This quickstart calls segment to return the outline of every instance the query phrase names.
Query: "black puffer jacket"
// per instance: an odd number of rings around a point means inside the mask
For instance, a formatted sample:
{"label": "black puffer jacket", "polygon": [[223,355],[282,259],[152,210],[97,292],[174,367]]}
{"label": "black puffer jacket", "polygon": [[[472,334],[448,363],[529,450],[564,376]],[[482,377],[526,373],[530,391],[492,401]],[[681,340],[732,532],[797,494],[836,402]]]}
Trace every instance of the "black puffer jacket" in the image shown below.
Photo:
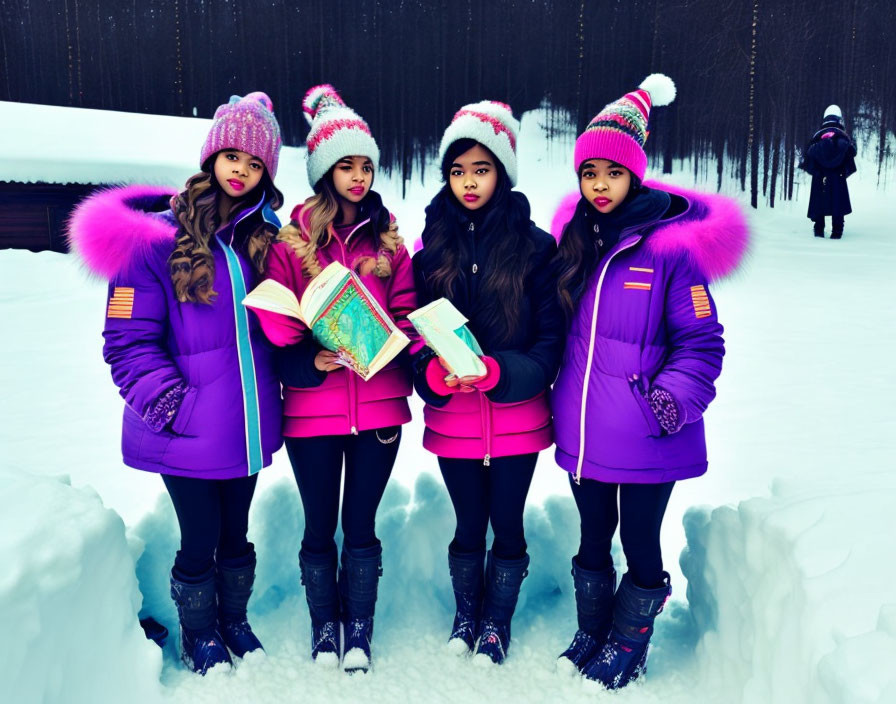
{"label": "black puffer jacket", "polygon": [[[565,343],[565,322],[558,302],[556,280],[550,265],[557,248],[553,237],[529,222],[528,233],[535,248],[527,264],[523,298],[518,309],[519,324],[509,340],[498,340],[496,332],[483,323],[483,310],[486,302],[481,293],[482,283],[494,263],[489,255],[494,244],[503,234],[500,230],[498,212],[492,211],[479,218],[473,213],[452,206],[452,217],[457,217],[466,239],[460,248],[459,275],[448,298],[469,321],[468,325],[486,355],[497,360],[501,372],[499,384],[485,394],[496,403],[512,403],[527,400],[550,388],[557,374]],[[412,263],[419,306],[424,306],[436,298],[426,282],[433,272],[424,270],[424,251],[433,246],[424,233],[423,248],[414,255]],[[415,386],[420,396],[430,405],[443,406],[450,398],[434,394],[426,383],[424,373],[428,357],[425,352],[415,361]],[[514,192],[513,197],[524,201],[528,210],[528,203],[521,194]],[[439,262],[441,257],[427,259]]]}

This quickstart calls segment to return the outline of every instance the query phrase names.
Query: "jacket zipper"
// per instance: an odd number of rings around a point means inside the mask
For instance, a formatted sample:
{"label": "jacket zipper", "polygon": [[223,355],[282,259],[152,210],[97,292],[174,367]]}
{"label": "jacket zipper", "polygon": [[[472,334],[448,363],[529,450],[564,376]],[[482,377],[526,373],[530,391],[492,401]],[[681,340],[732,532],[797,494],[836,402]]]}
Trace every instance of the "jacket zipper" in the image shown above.
{"label": "jacket zipper", "polygon": [[[358,436],[356,407],[357,397],[357,392],[355,374],[353,370],[346,368],[345,371],[348,376],[348,383],[347,387],[349,414],[350,434]],[[346,260],[347,262],[346,247],[337,236],[336,238],[339,243],[342,254],[342,264],[347,267]],[[357,228],[348,235],[351,236]]]}
{"label": "jacket zipper", "polygon": [[475,235],[475,226],[473,222],[470,222],[468,229],[470,233],[473,247],[473,263],[471,269],[474,275],[478,273],[478,265],[476,261],[478,253],[478,250],[476,246]]}
{"label": "jacket zipper", "polygon": [[575,477],[575,483],[580,484],[582,468],[584,460],[585,442],[585,427],[587,396],[593,362],[597,320],[600,295],[606,273],[613,259],[620,253],[634,247],[642,237],[638,237],[625,246],[621,247],[607,257],[601,270],[595,293],[591,324],[588,353],[582,389],[580,420],[580,436],[579,449]]}
{"label": "jacket zipper", "polygon": [[349,379],[349,413],[350,431],[352,435],[358,435],[357,422],[357,411],[356,407],[357,397],[357,381],[355,372],[350,369],[346,369]]}
{"label": "jacket zipper", "polygon": [[[490,467],[491,453],[491,409],[488,400],[483,392],[478,392],[480,396],[481,414],[483,428],[485,451],[483,462],[483,467]],[[479,268],[476,260],[478,257],[478,249],[476,245],[475,230],[475,224],[470,222],[468,228],[470,235],[473,254],[473,262],[471,268],[472,274],[477,275]],[[471,289],[474,283],[470,281]],[[471,300],[472,298],[472,289],[471,291]]]}
{"label": "jacket zipper", "polygon": [[483,466],[489,467],[491,458],[491,405],[483,392],[478,392],[480,396],[481,411],[484,429],[485,453],[483,460]]}

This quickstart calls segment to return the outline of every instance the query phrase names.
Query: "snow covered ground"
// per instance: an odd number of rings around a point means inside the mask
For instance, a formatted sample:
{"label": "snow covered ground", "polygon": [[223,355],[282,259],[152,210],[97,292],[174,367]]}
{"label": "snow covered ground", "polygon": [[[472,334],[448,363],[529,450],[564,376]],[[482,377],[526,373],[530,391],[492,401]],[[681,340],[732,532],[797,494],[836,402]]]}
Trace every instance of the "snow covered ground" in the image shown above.
{"label": "snow covered ground", "polygon": [[[615,695],[597,691],[553,673],[554,660],[575,630],[569,559],[576,549],[579,524],[564,475],[543,452],[525,516],[532,563],[514,622],[514,641],[505,667],[483,670],[445,655],[443,648],[453,609],[444,552],[453,528],[453,512],[432,458],[419,447],[422,428],[418,404],[377,519],[385,554],[376,625],[374,672],[363,678],[316,670],[308,660],[309,623],[296,562],[303,513],[284,452],[262,474],[251,516],[250,537],[257,545],[260,566],[250,613],[268,656],[250,656],[233,671],[196,677],[179,666],[172,640],[163,654],[143,637],[135,619],[138,608],[177,630],[166,582],[178,535],[174,513],[158,477],[123,467],[118,449],[121,402],[100,355],[105,286],[86,279],[69,256],[0,251],[0,318],[3,322],[0,425],[0,675],[9,702],[354,701],[491,701],[748,702],[896,702],[896,614],[894,426],[888,402],[896,393],[891,361],[896,346],[893,220],[896,208],[876,186],[876,168],[863,164],[850,182],[854,208],[842,242],[813,238],[803,201],[751,213],[756,243],[743,273],[713,289],[728,346],[718,397],[707,414],[709,474],[675,487],[664,526],[663,549],[675,592],[658,625],[647,679]],[[520,136],[520,189],[531,198],[535,222],[547,227],[553,206],[576,183],[568,165],[569,138],[544,139],[541,113],[529,113]],[[424,185],[414,179],[402,201],[400,182],[382,177],[377,185],[410,241],[422,226],[423,207],[437,186],[430,171]],[[288,150],[280,166],[288,205],[307,195],[300,150]],[[88,154],[99,154],[120,121],[115,113],[102,114],[107,121]],[[181,173],[160,169],[153,180],[175,184],[190,174],[188,158]],[[691,171],[684,169],[671,180],[692,184]],[[199,120],[180,121],[202,138]]]}

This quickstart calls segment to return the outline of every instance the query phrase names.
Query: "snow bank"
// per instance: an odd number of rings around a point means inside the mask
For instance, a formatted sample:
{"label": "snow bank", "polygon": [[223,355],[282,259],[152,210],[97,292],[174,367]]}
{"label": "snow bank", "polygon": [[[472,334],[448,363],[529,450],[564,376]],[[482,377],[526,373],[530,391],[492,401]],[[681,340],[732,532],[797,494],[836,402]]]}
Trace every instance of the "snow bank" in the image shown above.
{"label": "snow bank", "polygon": [[7,702],[32,703],[115,701],[137,704],[158,701],[161,660],[158,649],[146,640],[135,617],[140,599],[123,523],[115,512],[104,508],[99,496],[91,489],[73,489],[66,478],[35,477],[20,473],[0,476],[0,615],[0,678]]}
{"label": "snow bank", "polygon": [[695,655],[700,678],[708,688],[716,687],[732,701],[757,702],[850,702],[854,704],[895,701],[896,673],[892,666],[896,652],[896,594],[893,589],[892,543],[896,528],[896,479],[882,473],[874,487],[824,483],[811,488],[775,481],[770,497],[746,500],[736,507],[689,509],[684,518],[688,544],[681,557],[681,568],[689,582],[687,594],[697,632],[701,634]]}

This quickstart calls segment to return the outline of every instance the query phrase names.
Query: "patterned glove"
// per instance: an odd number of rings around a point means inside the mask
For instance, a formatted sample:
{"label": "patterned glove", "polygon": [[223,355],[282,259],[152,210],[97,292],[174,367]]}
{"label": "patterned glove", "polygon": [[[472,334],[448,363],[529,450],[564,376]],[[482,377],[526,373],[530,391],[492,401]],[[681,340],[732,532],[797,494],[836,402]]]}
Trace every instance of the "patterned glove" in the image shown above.
{"label": "patterned glove", "polygon": [[653,386],[647,395],[647,399],[650,406],[661,427],[667,434],[672,434],[680,430],[684,423],[684,419],[678,405],[677,401],[671,393],[659,386]]}
{"label": "patterned glove", "polygon": [[188,387],[184,382],[180,382],[166,390],[153,404],[152,402],[143,417],[144,421],[153,432],[160,432],[173,420],[186,394]]}

